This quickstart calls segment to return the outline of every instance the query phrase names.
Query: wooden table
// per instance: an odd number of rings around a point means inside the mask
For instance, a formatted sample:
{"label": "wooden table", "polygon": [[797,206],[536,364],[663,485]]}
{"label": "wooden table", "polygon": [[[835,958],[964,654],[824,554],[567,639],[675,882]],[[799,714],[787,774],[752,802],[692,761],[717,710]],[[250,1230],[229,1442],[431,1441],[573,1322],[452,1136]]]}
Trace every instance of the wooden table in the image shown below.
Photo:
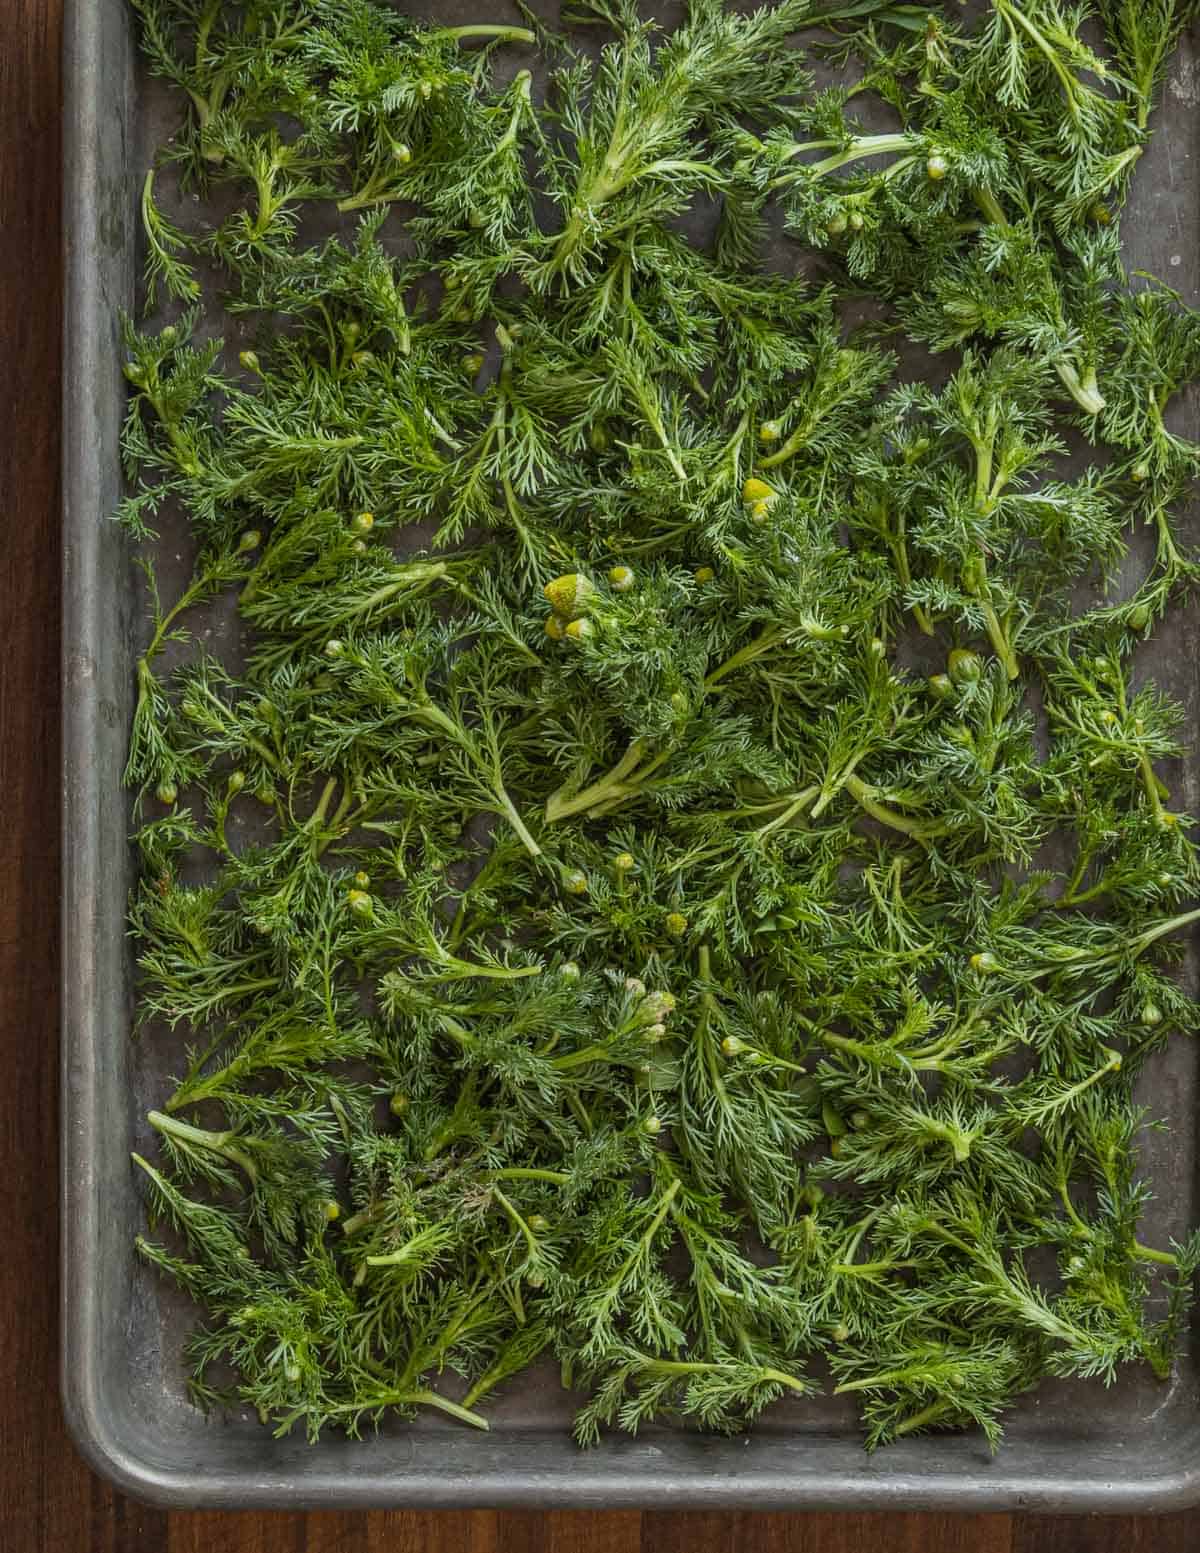
{"label": "wooden table", "polygon": [[1200,1547],[1200,1511],[1163,1518],[1062,1520],[1043,1516],[721,1515],[676,1513],[252,1514],[170,1514],[129,1502],[87,1471],[64,1435],[57,1399],[57,1027],[58,801],[60,204],[59,63],[62,0],[0,0],[0,489],[0,623],[0,1047],[4,1060],[0,1129],[8,1229],[0,1256],[0,1553],[415,1553],[774,1553],[1097,1553],[1179,1553]]}

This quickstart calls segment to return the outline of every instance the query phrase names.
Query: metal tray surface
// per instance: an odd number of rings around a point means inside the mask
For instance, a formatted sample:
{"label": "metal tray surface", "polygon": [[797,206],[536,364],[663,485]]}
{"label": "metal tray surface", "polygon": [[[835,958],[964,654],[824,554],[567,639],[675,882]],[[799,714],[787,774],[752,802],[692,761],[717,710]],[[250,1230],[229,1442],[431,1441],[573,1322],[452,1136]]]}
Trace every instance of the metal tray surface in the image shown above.
{"label": "metal tray surface", "polygon": [[[78,1446],[96,1469],[134,1496],[172,1506],[300,1508],[520,1506],[1132,1511],[1175,1509],[1200,1500],[1200,1331],[1165,1385],[1131,1369],[1108,1392],[1095,1383],[1050,1383],[1020,1402],[994,1459],[979,1435],[914,1438],[867,1456],[852,1408],[831,1397],[772,1409],[746,1438],[717,1439],[660,1427],[580,1453],[568,1434],[572,1405],[552,1370],[529,1373],[493,1406],[486,1436],[433,1416],[393,1424],[357,1443],[331,1433],[314,1447],[295,1436],[276,1441],[251,1415],[206,1418],[187,1402],[178,1350],[195,1312],[132,1253],[143,1210],[129,1149],[147,1144],[145,1117],[177,1065],[179,1044],[130,1040],[134,977],[124,918],[131,875],[128,804],[121,787],[136,652],[146,627],[128,540],[109,518],[119,497],[118,436],[125,400],[116,310],[133,305],[140,263],[137,194],[144,171],[179,107],[138,69],[125,0],[67,0],[65,121],[66,312],[64,509],[63,1244],[63,1386],[67,1415]],[[1170,68],[1157,135],[1141,167],[1125,225],[1128,263],[1156,273],[1195,303],[1200,282],[1200,35],[1195,30]],[[1166,1238],[1200,1219],[1200,1061],[1195,1046],[1178,1040],[1153,1068],[1146,1099],[1170,1130],[1146,1137],[1143,1168],[1157,1191],[1149,1231]],[[1200,668],[1194,619],[1178,619],[1156,638],[1155,676],[1193,715],[1200,714]],[[1200,809],[1200,753],[1167,777],[1190,812]],[[475,0],[429,0],[440,21],[503,19]],[[165,556],[167,586],[186,577],[183,554]],[[233,622],[215,618],[197,628],[220,637]],[[1200,395],[1184,410],[1193,434],[1200,419]]]}

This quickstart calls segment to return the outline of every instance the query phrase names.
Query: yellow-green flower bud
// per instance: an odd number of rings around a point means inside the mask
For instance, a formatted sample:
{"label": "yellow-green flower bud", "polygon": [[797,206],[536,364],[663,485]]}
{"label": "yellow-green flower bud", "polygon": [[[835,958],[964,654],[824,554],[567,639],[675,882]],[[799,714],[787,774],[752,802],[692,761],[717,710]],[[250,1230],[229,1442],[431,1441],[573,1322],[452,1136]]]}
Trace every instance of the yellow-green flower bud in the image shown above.
{"label": "yellow-green flower bud", "polygon": [[970,955],[969,963],[972,969],[980,974],[990,974],[1000,969],[1000,963],[996,956],[987,950]]}
{"label": "yellow-green flower bud", "polygon": [[157,786],[155,795],[159,802],[169,806],[176,803],[178,796],[178,790],[176,784],[169,780],[165,780]]}
{"label": "yellow-green flower bud", "polygon": [[632,853],[626,852],[622,852],[613,859],[613,867],[620,873],[624,873],[633,869],[636,865],[636,861]]}
{"label": "yellow-green flower bud", "polygon": [[354,886],[361,890],[365,890],[369,888],[371,880],[368,872],[359,869],[354,876]]}
{"label": "yellow-green flower bud", "polygon": [[782,434],[782,425],[778,419],[766,419],[760,425],[758,431],[759,440],[765,444],[770,444],[778,441]]}
{"label": "yellow-green flower bud", "polygon": [[635,576],[632,568],[626,565],[616,565],[608,571],[608,580],[611,586],[615,591],[622,592],[629,591],[634,586]]}
{"label": "yellow-green flower bud", "polygon": [[408,1112],[410,1105],[410,1100],[407,1094],[400,1091],[394,1091],[389,1100],[389,1110],[395,1117],[401,1117]]}
{"label": "yellow-green flower bud", "polygon": [[246,780],[245,774],[240,770],[234,770],[227,779],[227,793],[231,796],[236,795],[244,788]]}
{"label": "yellow-green flower bud", "polygon": [[742,488],[742,498],[744,503],[751,506],[760,501],[769,502],[776,499],[777,494],[773,488],[763,480],[753,477],[746,480]]}
{"label": "yellow-green flower bud", "polygon": [[848,223],[846,213],[838,212],[827,222],[825,230],[830,237],[839,237],[846,232]]}
{"label": "yellow-green flower bud", "polygon": [[545,1233],[550,1227],[550,1222],[545,1216],[536,1213],[529,1216],[526,1221],[529,1229],[535,1234]]}
{"label": "yellow-green flower bud", "polygon": [[360,536],[369,533],[374,524],[374,514],[368,511],[358,513],[351,521],[350,526],[352,532]]}
{"label": "yellow-green flower bud", "polygon": [[929,677],[928,684],[930,691],[939,699],[946,699],[953,692],[953,683],[948,674],[938,673]]}
{"label": "yellow-green flower bud", "polygon": [[348,892],[346,899],[348,906],[357,915],[368,918],[373,912],[373,903],[369,894],[361,890],[353,889]]}
{"label": "yellow-green flower bud", "polygon": [[591,621],[585,618],[577,618],[566,625],[564,635],[573,641],[580,642],[593,635],[595,629]]}
{"label": "yellow-green flower bud", "polygon": [[576,869],[568,871],[563,880],[564,888],[573,895],[582,895],[588,892],[588,878],[584,871]]}
{"label": "yellow-green flower bud", "polygon": [[940,153],[935,152],[927,158],[926,167],[927,175],[931,181],[939,181],[944,179],[949,169],[949,163],[946,157]]}
{"label": "yellow-green flower bud", "polygon": [[652,1115],[644,1119],[642,1126],[645,1133],[651,1136],[657,1136],[662,1130],[663,1125],[661,1119],[656,1115]]}
{"label": "yellow-green flower bud", "polygon": [[392,146],[392,159],[403,166],[410,164],[412,158],[411,148],[404,142],[395,142]]}
{"label": "yellow-green flower bud", "polygon": [[579,981],[582,973],[579,965],[573,961],[568,961],[559,966],[558,975],[565,981],[573,983]]}
{"label": "yellow-green flower bud", "polygon": [[709,566],[700,566],[694,573],[694,580],[697,584],[704,585],[711,582],[715,579],[715,572],[713,568]]}
{"label": "yellow-green flower bud", "polygon": [[260,359],[255,351],[247,349],[239,353],[239,363],[245,370],[256,373],[261,374]]}
{"label": "yellow-green flower bud", "polygon": [[545,634],[552,640],[559,641],[563,639],[566,629],[565,623],[557,616],[553,614],[545,618],[544,625]]}
{"label": "yellow-green flower bud", "polygon": [[1164,1016],[1160,1007],[1152,1001],[1147,1001],[1140,1011],[1139,1020],[1142,1026],[1148,1028],[1153,1028],[1162,1023]]}
{"label": "yellow-green flower bud", "polygon": [[664,918],[664,926],[669,935],[681,938],[688,928],[688,917],[678,912],[671,912]]}
{"label": "yellow-green flower bud", "polygon": [[325,1219],[329,1222],[333,1222],[339,1219],[341,1214],[340,1204],[336,1201],[331,1199],[326,1202],[324,1208]]}
{"label": "yellow-green flower bud", "polygon": [[595,593],[595,587],[586,575],[578,573],[569,573],[554,579],[545,586],[543,592],[555,613],[570,621],[587,608]]}

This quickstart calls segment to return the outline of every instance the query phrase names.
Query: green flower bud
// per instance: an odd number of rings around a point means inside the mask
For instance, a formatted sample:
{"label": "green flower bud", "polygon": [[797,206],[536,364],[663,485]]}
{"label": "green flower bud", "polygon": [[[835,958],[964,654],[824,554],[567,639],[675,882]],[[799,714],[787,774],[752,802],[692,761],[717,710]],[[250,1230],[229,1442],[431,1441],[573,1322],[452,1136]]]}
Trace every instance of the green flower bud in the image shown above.
{"label": "green flower bud", "polygon": [[563,621],[557,615],[549,615],[544,622],[544,629],[546,636],[555,641],[561,641],[565,635],[566,627]]}
{"label": "green flower bud", "polygon": [[338,639],[334,638],[328,640],[325,644],[324,649],[324,653],[326,657],[334,660],[338,659],[343,655],[344,649],[344,644]]}
{"label": "green flower bud", "polygon": [[711,582],[715,579],[715,572],[713,568],[709,566],[701,566],[693,573],[694,580],[697,584],[704,585]]}
{"label": "green flower bud", "polygon": [[597,422],[590,430],[588,436],[589,445],[594,452],[601,453],[608,451],[611,446],[612,440],[611,434],[603,422]]}
{"label": "green flower bud", "polygon": [[992,973],[1000,969],[1000,962],[996,956],[990,952],[985,951],[971,954],[969,962],[972,969],[978,973],[983,974]]}
{"label": "green flower bud", "polygon": [[849,217],[849,225],[852,231],[857,232],[863,230],[865,223],[865,219],[863,215],[859,210],[855,209],[850,212]]}
{"label": "green flower bud", "polygon": [[685,715],[690,709],[690,703],[688,698],[682,691],[674,691],[670,697],[670,704],[673,711],[679,715]]}
{"label": "green flower bud", "polygon": [[638,1011],[640,1023],[651,1024],[664,1022],[675,1009],[676,1001],[670,992],[656,992],[645,995]]}
{"label": "green flower bud", "polygon": [[664,926],[667,932],[673,937],[682,937],[688,927],[688,918],[679,912],[671,912],[664,918]]}
{"label": "green flower bud", "polygon": [[611,586],[615,591],[622,592],[628,591],[633,588],[635,581],[635,575],[632,568],[626,565],[616,565],[608,571],[608,580]]}
{"label": "green flower bud", "polygon": [[363,870],[358,870],[354,876],[354,885],[361,890],[366,890],[369,886],[371,881],[369,873]]}
{"label": "green flower bud", "polygon": [[851,1113],[849,1120],[852,1127],[858,1130],[862,1130],[870,1126],[871,1122],[871,1118],[869,1113],[862,1109],[857,1109]]}
{"label": "green flower bud", "polygon": [[230,796],[235,795],[244,788],[246,780],[245,774],[240,770],[235,770],[230,775],[227,781],[227,791]]}
{"label": "green flower bud", "polygon": [[393,142],[391,153],[393,160],[402,166],[408,165],[412,159],[412,153],[410,147],[402,142]]}
{"label": "green flower bud", "polygon": [[261,372],[260,359],[255,351],[247,349],[240,352],[238,357],[240,365],[246,370],[257,374]]}
{"label": "green flower bud", "polygon": [[359,889],[351,889],[347,894],[346,900],[349,907],[357,915],[361,917],[370,917],[373,913],[373,901],[369,894]]}
{"label": "green flower bud", "polygon": [[396,1117],[404,1116],[410,1108],[410,1100],[407,1094],[397,1090],[393,1092],[389,1100],[389,1111]]}
{"label": "green flower bud", "polygon": [[983,673],[982,661],[976,652],[966,649],[954,649],[948,654],[947,667],[949,675],[954,684],[959,686],[977,682]]}
{"label": "green flower bud", "polygon": [[146,379],[146,373],[139,363],[130,361],[126,363],[122,369],[125,377],[130,383],[139,386],[143,385]]}
{"label": "green flower bud", "polygon": [[566,961],[558,968],[558,974],[563,980],[571,983],[578,982],[581,978],[581,969],[577,962],[571,961]]}
{"label": "green flower bud", "polygon": [[358,535],[365,535],[372,529],[375,520],[372,512],[365,511],[359,513],[351,520],[350,527],[352,532]]}
{"label": "green flower bud", "polygon": [[556,578],[544,586],[543,592],[555,613],[567,620],[572,620],[587,608],[595,594],[595,588],[589,578],[579,573],[571,573]]}
{"label": "green flower bud", "polygon": [[545,1216],[536,1213],[529,1216],[526,1221],[529,1229],[535,1234],[545,1233],[550,1227],[550,1222]]}
{"label": "green flower bud", "polygon": [[1131,479],[1137,483],[1143,483],[1149,476],[1150,472],[1149,465],[1144,461],[1140,461],[1133,466],[1130,472]]}
{"label": "green flower bud", "polygon": [[581,642],[594,634],[595,628],[592,622],[585,618],[577,618],[566,625],[564,635],[573,641]]}
{"label": "green flower bud", "polygon": [[930,180],[937,181],[944,179],[949,169],[949,163],[946,157],[939,153],[933,153],[927,158],[926,167],[927,175]]}
{"label": "green flower bud", "polygon": [[663,1124],[660,1118],[656,1115],[651,1115],[644,1119],[642,1123],[643,1132],[651,1136],[657,1136],[662,1130]]}
{"label": "green flower bud", "polygon": [[363,539],[355,539],[351,545],[351,551],[354,555],[361,556],[367,553],[368,546]]}
{"label": "green flower bud", "polygon": [[835,1342],[842,1344],[848,1341],[851,1336],[850,1328],[843,1322],[839,1322],[836,1326],[832,1328],[830,1335]]}
{"label": "green flower bud", "polygon": [[539,1271],[533,1271],[528,1274],[525,1281],[531,1289],[537,1290],[543,1288],[545,1281],[545,1277],[543,1273]]}
{"label": "green flower bud", "polygon": [[171,780],[165,780],[156,787],[155,795],[158,801],[167,806],[174,805],[178,797],[177,785]]}
{"label": "green flower bud", "polygon": [[731,1059],[742,1053],[746,1048],[746,1043],[733,1034],[724,1038],[721,1043],[721,1049],[724,1056]]}
{"label": "green flower bud", "polygon": [[570,871],[564,876],[563,883],[565,890],[574,895],[582,895],[588,892],[588,875],[582,870],[576,869]]}
{"label": "green flower bud", "polygon": [[340,1218],[341,1212],[340,1204],[336,1201],[331,1199],[326,1202],[324,1210],[325,1216],[328,1222],[333,1222]]}
{"label": "green flower bud", "polygon": [[624,873],[633,869],[636,865],[636,861],[632,853],[626,852],[622,852],[613,859],[613,867],[620,873]]}
{"label": "green flower bud", "polygon": [[472,208],[468,215],[468,226],[473,230],[479,230],[483,228],[486,223],[486,218],[482,211],[476,208]]}
{"label": "green flower bud", "polygon": [[483,355],[477,352],[463,358],[462,367],[466,376],[472,379],[476,378],[483,369],[485,359]]}
{"label": "green flower bud", "polygon": [[285,1377],[289,1383],[297,1383],[301,1378],[302,1371],[299,1366],[294,1362],[289,1362],[285,1367]]}
{"label": "green flower bud", "polygon": [[161,330],[159,338],[161,343],[169,347],[175,345],[177,338],[177,331],[175,326],[169,324]]}
{"label": "green flower bud", "polygon": [[1151,613],[1149,606],[1144,603],[1139,603],[1130,610],[1126,620],[1129,628],[1135,631],[1144,631],[1150,623]]}
{"label": "green flower bud", "polygon": [[1152,1001],[1147,1001],[1143,1006],[1140,1012],[1139,1019],[1140,1024],[1146,1028],[1154,1028],[1162,1023],[1164,1016],[1162,1009]]}
{"label": "green flower bud", "polygon": [[1090,207],[1089,216],[1092,221],[1099,225],[1110,225],[1113,219],[1111,210],[1104,204],[1097,202]]}
{"label": "green flower bud", "polygon": [[939,673],[930,676],[927,683],[932,694],[939,699],[945,699],[951,695],[953,690],[953,682],[947,674]]}
{"label": "green flower bud", "polygon": [[759,440],[765,444],[770,444],[779,440],[782,434],[782,426],[780,421],[776,419],[768,419],[761,423],[758,430]]}
{"label": "green flower bud", "polygon": [[643,997],[646,995],[646,988],[644,982],[635,977],[627,977],[624,983],[625,991],[632,996]]}
{"label": "green flower bud", "polygon": [[257,549],[261,543],[261,533],[254,528],[243,532],[239,539],[238,550],[240,554],[248,554]]}
{"label": "green flower bud", "polygon": [[840,211],[827,222],[825,230],[828,235],[835,238],[844,234],[848,224],[846,215]]}

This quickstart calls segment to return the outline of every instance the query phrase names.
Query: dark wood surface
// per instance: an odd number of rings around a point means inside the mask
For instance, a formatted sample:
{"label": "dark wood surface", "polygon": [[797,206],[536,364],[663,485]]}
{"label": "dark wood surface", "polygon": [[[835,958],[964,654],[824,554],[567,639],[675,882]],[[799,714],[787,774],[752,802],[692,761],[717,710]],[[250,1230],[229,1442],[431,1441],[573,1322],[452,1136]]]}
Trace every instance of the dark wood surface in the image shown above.
{"label": "dark wood surface", "polygon": [[58,778],[60,265],[59,130],[61,0],[0,0],[0,632],[0,1180],[4,1185],[3,1243],[0,1247],[0,1553],[636,1553],[1050,1553],[1177,1553],[1200,1548],[1200,1512],[1157,1519],[1059,1519],[1038,1516],[795,1515],[648,1513],[278,1514],[168,1514],[124,1500],[80,1463],[64,1433],[57,1401],[57,1046]]}

